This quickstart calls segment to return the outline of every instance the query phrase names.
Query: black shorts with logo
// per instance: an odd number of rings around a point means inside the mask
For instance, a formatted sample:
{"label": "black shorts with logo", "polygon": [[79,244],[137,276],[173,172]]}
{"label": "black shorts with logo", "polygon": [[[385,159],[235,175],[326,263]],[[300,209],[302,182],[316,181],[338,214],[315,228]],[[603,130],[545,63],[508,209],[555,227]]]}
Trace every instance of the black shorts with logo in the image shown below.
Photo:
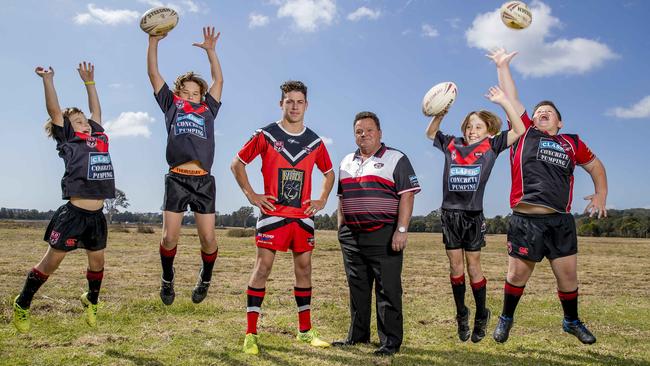
{"label": "black shorts with logo", "polygon": [[513,215],[510,217],[507,237],[508,243],[508,252],[510,256],[532,261],[539,262],[545,257],[552,259],[573,255],[577,253],[577,237],[574,217],[570,214],[556,213],[541,215],[524,214],[513,211]]}
{"label": "black shorts with logo", "polygon": [[75,206],[69,202],[58,208],[47,227],[44,237],[44,239],[52,248],[65,251],[71,251],[79,248],[83,248],[90,251],[98,251],[106,248],[107,238],[107,225],[105,217],[101,209],[94,211],[89,211]]}
{"label": "black shorts with logo", "polygon": [[210,214],[215,213],[215,203],[216,191],[215,180],[213,176],[208,174],[199,176],[185,175],[172,172],[165,175],[165,195],[162,210],[179,213],[186,212],[188,204],[192,212],[202,214]]}
{"label": "black shorts with logo", "polygon": [[486,245],[485,238],[486,229],[484,216],[482,211],[471,211],[442,209],[441,216],[443,236],[443,241],[446,250],[463,249],[466,251],[479,251]]}

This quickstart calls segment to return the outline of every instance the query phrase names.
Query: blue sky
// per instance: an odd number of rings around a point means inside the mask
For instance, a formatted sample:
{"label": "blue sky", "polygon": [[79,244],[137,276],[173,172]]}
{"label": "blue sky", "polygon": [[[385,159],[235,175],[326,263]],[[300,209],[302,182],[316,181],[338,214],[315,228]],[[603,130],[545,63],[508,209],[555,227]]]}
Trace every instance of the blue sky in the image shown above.
{"label": "blue sky", "polygon": [[[201,26],[214,25],[222,34],[217,47],[224,73],[223,105],[216,122],[216,156],[212,171],[217,181],[217,211],[230,212],[248,204],[229,171],[230,161],[256,128],[279,119],[279,84],[288,79],[300,79],[310,87],[306,124],[326,138],[334,165],[355,148],[352,131],[352,117],[360,110],[374,110],[381,119],[385,142],[408,154],[424,189],[416,198],[415,214],[425,214],[441,206],[443,157],[423,136],[428,119],[421,115],[421,98],[431,85],[444,81],[454,81],[460,93],[442,126],[444,132],[458,134],[460,122],[468,111],[486,108],[504,114],[482,96],[497,81],[494,67],[485,56],[486,50],[499,45],[520,52],[512,65],[523,103],[530,108],[541,99],[554,100],[562,112],[566,132],[578,133],[606,165],[609,181],[608,208],[650,207],[649,172],[644,145],[650,136],[650,74],[646,65],[650,57],[650,3],[643,1],[529,1],[534,23],[524,31],[509,30],[499,22],[497,10],[502,1],[356,0],[281,0],[213,1],[177,0],[163,3],[180,11],[180,24],[159,44],[160,72],[170,84],[177,75],[190,69],[210,77],[206,53],[190,44],[202,41]],[[55,67],[55,83],[62,106],[78,106],[87,111],[86,93],[75,69],[78,62],[86,59],[96,64],[96,80],[102,105],[104,122],[109,128],[117,186],[126,192],[133,211],[158,211],[162,202],[166,136],[163,117],[152,95],[145,64],[147,37],[138,27],[139,16],[160,1],[29,1],[4,3],[0,35],[1,48],[0,67],[4,87],[0,91],[6,109],[0,118],[2,129],[0,153],[4,167],[0,184],[0,206],[49,210],[62,205],[60,187],[63,165],[52,142],[41,132],[46,115],[41,80],[32,72],[37,65]],[[510,170],[505,152],[496,163],[484,197],[486,216],[509,213]],[[576,170],[574,211],[585,209],[581,197],[591,194],[594,187],[585,171]],[[254,187],[261,191],[260,160],[247,168]],[[337,197],[332,193],[325,212],[335,211]],[[315,196],[320,190],[320,174],[315,172]]]}

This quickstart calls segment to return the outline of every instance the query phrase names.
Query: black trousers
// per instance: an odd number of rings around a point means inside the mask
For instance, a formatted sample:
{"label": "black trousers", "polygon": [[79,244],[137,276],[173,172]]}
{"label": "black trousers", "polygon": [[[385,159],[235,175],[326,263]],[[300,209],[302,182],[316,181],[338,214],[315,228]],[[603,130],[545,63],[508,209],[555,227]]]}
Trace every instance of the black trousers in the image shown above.
{"label": "black trousers", "polygon": [[349,287],[351,322],[348,334],[348,341],[357,342],[368,342],[370,338],[370,331],[372,288],[374,282],[375,288],[378,333],[381,345],[399,349],[403,339],[402,289],[401,282],[401,275],[403,259],[403,252],[394,252],[391,248],[392,236],[396,226],[388,225],[371,233],[355,232],[351,231],[347,226],[343,225],[339,230],[339,241],[341,245],[346,274]]}

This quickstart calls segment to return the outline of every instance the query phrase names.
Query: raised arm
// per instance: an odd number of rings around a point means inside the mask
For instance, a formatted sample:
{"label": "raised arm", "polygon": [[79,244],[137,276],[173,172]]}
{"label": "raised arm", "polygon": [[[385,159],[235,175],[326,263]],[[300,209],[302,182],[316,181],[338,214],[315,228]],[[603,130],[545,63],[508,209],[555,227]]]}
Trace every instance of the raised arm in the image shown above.
{"label": "raised arm", "polygon": [[51,119],[53,124],[59,126],[63,126],[63,117],[54,85],[53,79],[54,71],[52,67],[48,69],[38,66],[35,70],[36,74],[43,79],[44,88],[46,105],[47,112]]}
{"label": "raised arm", "polygon": [[508,132],[507,139],[507,145],[509,146],[513,144],[519,137],[525,133],[525,126],[521,118],[521,114],[516,112],[515,108],[510,100],[502,90],[497,85],[489,89],[487,94],[485,95],[490,101],[499,105],[503,108],[511,124],[511,128]]}
{"label": "raised arm", "polygon": [[158,67],[158,45],[159,41],[166,37],[166,34],[161,36],[157,36],[149,35],[149,43],[147,53],[147,69],[149,78],[154,91],[157,95],[165,82],[160,73]]}
{"label": "raised arm", "polygon": [[498,79],[500,87],[511,101],[517,114],[520,115],[526,110],[519,98],[516,86],[513,79],[509,65],[514,56],[516,56],[518,52],[507,53],[504,48],[499,48],[485,55],[494,62],[497,68]]}
{"label": "raised arm", "polygon": [[590,202],[585,209],[585,213],[589,213],[591,218],[596,213],[598,213],[598,218],[607,217],[606,202],[608,187],[605,168],[601,161],[597,158],[594,158],[594,160],[587,164],[582,166],[590,175],[594,184],[595,193],[584,198],[585,200],[589,200]]}
{"label": "raised arm", "polygon": [[91,119],[97,123],[101,125],[101,108],[95,83],[94,78],[94,66],[92,63],[84,61],[83,63],[79,63],[79,67],[77,69],[81,78],[85,85],[88,97],[88,102],[89,108],[91,115]]}
{"label": "raised arm", "polygon": [[193,43],[194,46],[204,49],[206,51],[210,65],[212,83],[209,88],[208,92],[216,101],[220,101],[223,87],[223,76],[219,60],[215,50],[216,43],[220,36],[220,32],[215,35],[215,31],[214,27],[203,27],[203,33],[204,39],[203,43]]}
{"label": "raised arm", "polygon": [[429,124],[425,133],[428,139],[434,140],[441,123],[444,117],[447,113],[448,112],[447,110],[443,110],[442,112],[437,115],[433,116]]}

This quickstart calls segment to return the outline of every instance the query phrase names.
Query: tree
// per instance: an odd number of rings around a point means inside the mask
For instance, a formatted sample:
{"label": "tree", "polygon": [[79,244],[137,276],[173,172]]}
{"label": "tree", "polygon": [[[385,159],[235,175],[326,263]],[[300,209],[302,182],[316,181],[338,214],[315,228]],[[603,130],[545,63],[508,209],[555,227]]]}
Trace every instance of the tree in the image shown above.
{"label": "tree", "polygon": [[253,207],[248,206],[244,206],[232,213],[232,225],[239,227],[246,227],[246,224],[250,222],[249,219],[253,214],[254,210]]}
{"label": "tree", "polygon": [[115,198],[109,199],[104,200],[104,209],[110,225],[113,221],[113,217],[118,211],[118,207],[121,207],[125,209],[130,205],[127,198],[125,193],[121,190],[116,188],[115,191]]}

